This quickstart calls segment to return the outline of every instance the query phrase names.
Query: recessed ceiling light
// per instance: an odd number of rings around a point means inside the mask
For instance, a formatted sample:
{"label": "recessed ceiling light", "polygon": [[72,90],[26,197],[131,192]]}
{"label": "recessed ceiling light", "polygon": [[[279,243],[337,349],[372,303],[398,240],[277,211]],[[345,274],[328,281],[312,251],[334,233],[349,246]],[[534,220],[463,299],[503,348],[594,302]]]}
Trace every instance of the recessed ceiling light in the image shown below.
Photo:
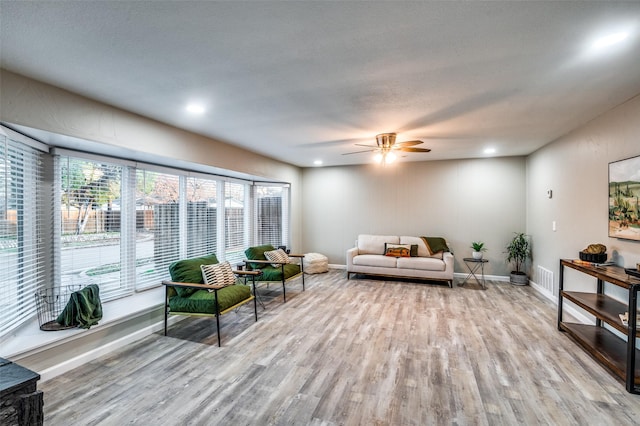
{"label": "recessed ceiling light", "polygon": [[496,149],[492,147],[487,147],[489,148],[485,148],[484,151],[485,154],[494,154],[496,151]]}
{"label": "recessed ceiling light", "polygon": [[192,103],[187,105],[186,110],[190,113],[199,115],[204,113],[205,111],[205,107],[201,104]]}
{"label": "recessed ceiling light", "polygon": [[323,161],[321,160],[315,160],[313,164],[317,166],[319,166],[323,164]]}

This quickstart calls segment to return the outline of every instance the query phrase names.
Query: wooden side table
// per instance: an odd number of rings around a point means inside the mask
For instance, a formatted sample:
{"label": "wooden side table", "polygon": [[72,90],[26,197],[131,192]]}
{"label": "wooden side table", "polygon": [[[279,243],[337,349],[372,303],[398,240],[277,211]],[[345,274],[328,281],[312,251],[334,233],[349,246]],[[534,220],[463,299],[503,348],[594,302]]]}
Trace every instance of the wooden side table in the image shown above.
{"label": "wooden side table", "polygon": [[[469,272],[467,276],[463,282],[458,285],[463,287],[469,279],[472,275],[478,283],[482,286],[483,290],[486,289],[486,283],[484,273],[484,264],[489,262],[487,259],[463,258],[463,260],[469,270]],[[481,278],[480,280],[476,274],[479,270]]]}

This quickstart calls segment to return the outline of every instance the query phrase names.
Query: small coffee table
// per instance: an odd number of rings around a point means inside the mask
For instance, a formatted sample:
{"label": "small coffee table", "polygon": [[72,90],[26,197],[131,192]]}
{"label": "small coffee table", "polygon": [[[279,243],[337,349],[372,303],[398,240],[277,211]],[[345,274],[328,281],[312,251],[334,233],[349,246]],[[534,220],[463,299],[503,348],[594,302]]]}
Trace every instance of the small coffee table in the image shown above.
{"label": "small coffee table", "polygon": [[[484,264],[489,262],[487,259],[463,258],[463,260],[469,270],[469,272],[467,276],[462,283],[458,284],[460,286],[464,286],[469,279],[472,275],[478,283],[482,286],[483,290],[486,289],[486,283],[484,273]],[[476,274],[479,269],[481,278],[480,280]]]}

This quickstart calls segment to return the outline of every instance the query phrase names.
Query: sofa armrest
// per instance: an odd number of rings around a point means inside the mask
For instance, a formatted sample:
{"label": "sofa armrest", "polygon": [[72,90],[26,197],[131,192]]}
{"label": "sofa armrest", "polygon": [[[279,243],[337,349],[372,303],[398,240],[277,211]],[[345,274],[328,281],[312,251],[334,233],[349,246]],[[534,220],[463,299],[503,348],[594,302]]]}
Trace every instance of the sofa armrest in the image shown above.
{"label": "sofa armrest", "polygon": [[350,267],[353,266],[353,261],[354,257],[358,255],[359,253],[357,246],[352,248],[348,249],[346,253],[346,260],[347,270],[350,270]]}
{"label": "sofa armrest", "polygon": [[454,268],[454,255],[450,252],[444,252],[443,255],[443,262],[444,260],[446,266],[446,270],[449,271],[453,272]]}

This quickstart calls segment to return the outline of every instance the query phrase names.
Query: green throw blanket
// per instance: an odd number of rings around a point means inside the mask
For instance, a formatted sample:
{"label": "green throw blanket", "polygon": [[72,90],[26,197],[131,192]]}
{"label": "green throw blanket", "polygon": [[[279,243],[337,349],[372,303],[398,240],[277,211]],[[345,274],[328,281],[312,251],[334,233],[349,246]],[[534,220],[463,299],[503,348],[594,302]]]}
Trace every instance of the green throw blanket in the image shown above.
{"label": "green throw blanket", "polygon": [[445,239],[441,237],[428,237],[422,236],[421,238],[425,243],[431,255],[441,252],[449,252],[450,250],[447,244]]}
{"label": "green throw blanket", "polygon": [[64,326],[76,326],[89,329],[92,325],[96,325],[102,317],[102,307],[99,295],[99,288],[96,284],[91,284],[78,291],[72,293],[69,301],[64,309],[57,318],[57,322]]}

